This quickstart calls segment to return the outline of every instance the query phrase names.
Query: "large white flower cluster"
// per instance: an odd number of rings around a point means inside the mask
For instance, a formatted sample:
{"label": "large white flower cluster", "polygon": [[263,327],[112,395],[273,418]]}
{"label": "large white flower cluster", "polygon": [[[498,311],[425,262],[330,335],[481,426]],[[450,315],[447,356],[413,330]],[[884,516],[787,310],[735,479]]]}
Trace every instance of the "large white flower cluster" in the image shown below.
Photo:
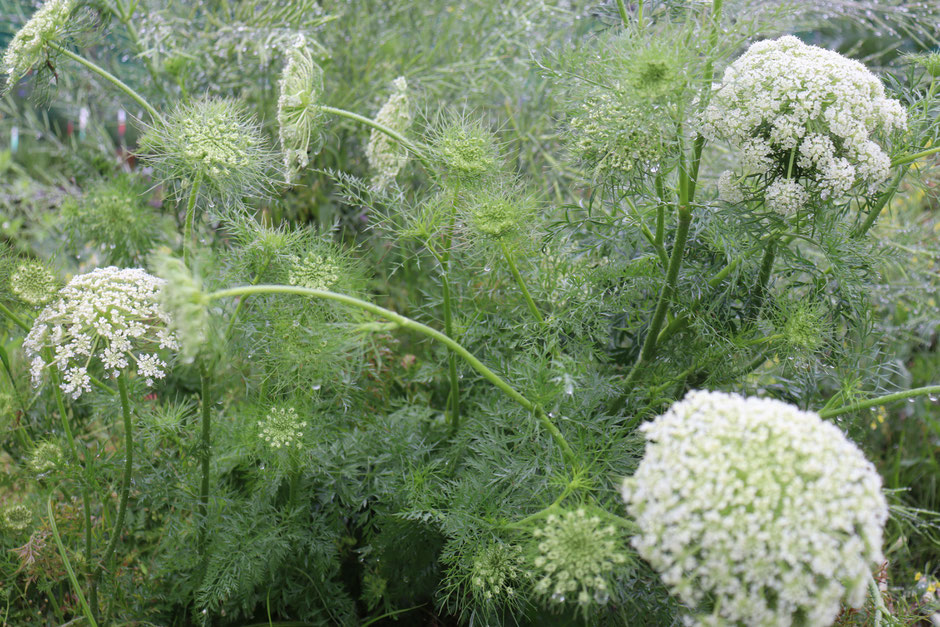
{"label": "large white flower cluster", "polygon": [[648,443],[644,457],[635,474],[624,481],[623,497],[640,530],[632,542],[640,554],[660,573],[665,583],[688,605],[703,613],[687,621],[691,624],[828,625],[838,616],[841,600],[856,608],[864,602],[870,566],[882,560],[881,543],[887,508],[876,469],[836,426],[823,421],[818,415],[775,400],[743,397],[719,392],[693,391],[661,416],[643,427]]}
{"label": "large white flower cluster", "polygon": [[62,374],[61,389],[75,399],[90,388],[89,365],[96,359],[115,377],[128,370],[134,370],[151,385],[154,379],[164,378],[167,365],[158,354],[159,349],[179,349],[177,339],[169,329],[170,318],[160,303],[160,293],[166,282],[140,269],[123,269],[108,267],[77,276],[59,291],[58,298],[41,311],[23,345],[32,362],[31,372],[35,386],[40,383],[47,366],[43,353],[48,349],[51,353],[52,362]]}
{"label": "large white flower cluster", "polygon": [[3,57],[3,71],[7,76],[4,91],[8,90],[31,69],[42,61],[47,43],[60,38],[69,25],[69,17],[76,5],[76,0],[47,0],[16,34],[8,46]]}
{"label": "large white flower cluster", "polygon": [[[873,133],[905,129],[907,122],[906,113],[899,101],[885,97],[884,85],[862,64],[832,51],[805,44],[792,35],[756,43],[727,68],[701,119],[701,132],[711,140],[725,139],[742,151],[746,170],[738,176],[739,182],[749,175],[758,174],[776,188],[764,198],[769,208],[786,213],[800,209],[813,194],[823,200],[843,198],[855,185],[861,183],[873,190],[890,176],[890,160],[880,146],[871,139]],[[724,196],[732,203],[738,196],[726,176],[723,182]],[[803,188],[802,193],[796,192],[791,184],[783,184],[780,179],[791,179]]]}

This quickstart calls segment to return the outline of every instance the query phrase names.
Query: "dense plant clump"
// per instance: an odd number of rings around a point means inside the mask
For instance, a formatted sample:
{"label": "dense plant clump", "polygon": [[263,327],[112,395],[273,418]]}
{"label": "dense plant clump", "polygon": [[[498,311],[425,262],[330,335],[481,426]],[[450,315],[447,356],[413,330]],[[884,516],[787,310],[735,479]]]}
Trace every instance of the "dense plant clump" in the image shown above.
{"label": "dense plant clump", "polygon": [[5,85],[0,117],[0,286],[0,617],[10,625],[410,625],[429,626],[914,625],[940,620],[936,415],[940,281],[934,170],[940,151],[940,75],[933,4],[806,3],[646,0],[636,2],[227,0],[67,1],[0,0]]}

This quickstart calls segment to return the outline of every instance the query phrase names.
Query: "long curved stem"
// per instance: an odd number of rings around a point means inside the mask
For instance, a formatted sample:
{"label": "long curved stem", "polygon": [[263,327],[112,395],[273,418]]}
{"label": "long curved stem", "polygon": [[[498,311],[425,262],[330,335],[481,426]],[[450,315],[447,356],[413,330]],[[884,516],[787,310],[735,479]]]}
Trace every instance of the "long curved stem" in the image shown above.
{"label": "long curved stem", "polygon": [[863,409],[890,404],[902,400],[930,394],[940,394],[940,385],[934,385],[911,389],[873,398],[832,409],[823,409],[818,414],[823,418],[828,418]]}
{"label": "long curved stem", "polygon": [[52,505],[52,497],[50,496],[47,501],[47,513],[52,534],[75,594],[79,601],[88,623],[92,627],[97,627],[93,612],[85,598],[78,583],[78,581],[69,559],[64,545],[59,534]]}
{"label": "long curved stem", "polygon": [[501,243],[502,251],[509,267],[519,287],[522,292],[528,307],[533,316],[543,328],[546,326],[545,320],[539,311],[515,263],[511,252],[504,243]]}
{"label": "long curved stem", "polygon": [[940,153],[940,145],[923,151],[902,157],[897,158],[891,162],[891,166],[894,167],[899,165],[903,165],[911,163],[925,157]]}
{"label": "long curved stem", "polygon": [[257,285],[236,287],[213,292],[207,295],[209,300],[266,293],[292,294],[334,301],[367,311],[439,342],[444,345],[463,359],[475,370],[523,408],[532,412],[552,437],[567,462],[573,467],[577,466],[577,459],[573,451],[558,428],[540,406],[526,398],[484,364],[464,347],[445,334],[421,323],[374,304],[344,294],[296,286],[272,285]]}
{"label": "long curved stem", "polygon": [[113,84],[130,97],[148,112],[148,113],[155,122],[163,121],[161,115],[138,93],[112,74],[91,61],[53,42],[47,42],[48,46],[67,57],[79,63]]}
{"label": "long curved stem", "polygon": [[197,176],[192,185],[188,199],[184,225],[183,246],[184,263],[189,265],[191,261],[194,232],[194,227],[195,207],[201,183],[201,176]]}
{"label": "long curved stem", "polygon": [[133,469],[133,423],[125,378],[126,374],[122,374],[117,377],[120,396],[125,434],[125,458],[118,513],[110,539],[103,556],[95,571],[94,578],[96,583],[105,567],[110,560],[115,550],[121,534],[126,516],[127,506]]}
{"label": "long curved stem", "polygon": [[400,133],[389,127],[369,118],[344,109],[336,108],[320,104],[317,108],[321,111],[349,119],[358,122],[376,130],[386,135],[400,144],[416,156],[429,171],[433,171],[429,160],[426,154],[413,142],[405,137]]}
{"label": "long curved stem", "polygon": [[[452,240],[456,223],[457,204],[459,197],[459,188],[454,186],[452,198],[450,222],[444,244],[444,251],[440,258],[442,266],[441,276],[445,333],[449,337],[453,338],[454,334],[453,323],[453,298],[449,281],[452,251]],[[456,356],[451,350],[448,354],[448,370],[450,383],[451,433],[456,434],[459,429],[460,419],[460,390]]]}
{"label": "long curved stem", "polygon": [[208,561],[207,543],[208,521],[208,508],[210,481],[211,444],[211,412],[210,375],[207,367],[203,361],[200,365],[201,395],[201,424],[201,482],[198,509],[199,518],[198,543],[198,552],[201,559],[201,569],[204,574]]}

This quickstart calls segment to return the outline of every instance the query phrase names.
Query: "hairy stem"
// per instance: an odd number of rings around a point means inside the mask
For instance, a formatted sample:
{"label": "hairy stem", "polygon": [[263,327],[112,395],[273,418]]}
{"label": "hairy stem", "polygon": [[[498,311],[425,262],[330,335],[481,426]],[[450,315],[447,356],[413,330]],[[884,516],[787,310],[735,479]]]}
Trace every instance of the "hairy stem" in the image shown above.
{"label": "hairy stem", "polygon": [[112,74],[91,61],[53,42],[46,42],[49,47],[59,52],[65,56],[76,61],[98,75],[110,82],[144,108],[155,122],[162,122],[162,118],[155,108],[150,105],[141,95]]}
{"label": "hairy stem", "polygon": [[511,252],[504,243],[501,243],[502,251],[512,273],[519,287],[523,294],[528,307],[533,316],[543,328],[546,326],[545,320],[539,311],[515,263]]}
{"label": "hairy stem", "polygon": [[[457,205],[459,190],[456,186],[453,193],[450,221],[444,244],[444,250],[440,260],[442,267],[441,275],[445,334],[452,339],[454,335],[453,324],[453,305],[449,279],[451,263],[452,240],[456,222]],[[457,370],[457,357],[451,350],[448,354],[448,370],[450,383],[451,433],[455,435],[459,428],[460,420],[460,401],[459,380]]]}
{"label": "hairy stem", "polygon": [[932,394],[940,394],[940,385],[935,385],[911,389],[873,398],[832,409],[823,409],[818,414],[823,418],[828,418],[868,408],[890,404],[899,401],[920,396]]}
{"label": "hairy stem", "polygon": [[195,207],[201,183],[201,176],[197,176],[192,185],[188,199],[185,220],[183,239],[183,249],[184,263],[190,265],[193,252],[192,253],[194,234],[194,225]]}
{"label": "hairy stem", "polygon": [[762,259],[751,302],[748,308],[748,318],[754,318],[763,306],[766,290],[772,271],[776,255],[778,240],[777,236],[773,236],[767,244]]}
{"label": "hairy stem", "polygon": [[208,561],[207,543],[208,519],[208,508],[210,481],[211,442],[211,414],[210,373],[204,361],[200,363],[201,399],[201,445],[200,449],[201,465],[201,481],[198,508],[199,526],[198,533],[197,548],[201,563],[201,569],[204,574]]}
{"label": "hairy stem", "polygon": [[891,162],[891,166],[893,167],[912,163],[922,158],[940,153],[940,145],[917,153],[896,158]]}
{"label": "hairy stem", "polygon": [[[618,12],[620,16],[622,23],[625,27],[628,23],[629,19],[625,5],[623,0],[617,0],[617,4]],[[640,5],[641,9],[639,10],[642,11],[642,0],[641,0]],[[642,22],[642,13],[641,13],[640,21]]]}
{"label": "hairy stem", "polygon": [[853,231],[852,236],[856,238],[863,237],[871,229],[884,207],[889,203],[896,193],[904,177],[907,173],[910,166],[906,166],[897,173],[889,186],[877,199],[870,208],[866,220]]}
{"label": "hairy stem", "polygon": [[533,414],[550,434],[567,462],[573,467],[577,466],[577,459],[573,451],[558,428],[541,407],[521,394],[461,345],[445,334],[428,326],[379,306],[347,295],[321,290],[296,286],[272,285],[259,285],[255,286],[244,286],[221,290],[207,294],[210,300],[255,294],[269,293],[290,294],[330,300],[367,311],[441,343],[462,358],[475,370],[515,402]]}
{"label": "hairy stem", "polygon": [[66,569],[68,577],[74,592],[80,603],[83,612],[88,622],[91,627],[97,627],[95,616],[84,596],[79,585],[76,575],[72,567],[64,545],[57,528],[52,505],[52,497],[50,496],[47,501],[47,512],[50,528],[61,558]]}

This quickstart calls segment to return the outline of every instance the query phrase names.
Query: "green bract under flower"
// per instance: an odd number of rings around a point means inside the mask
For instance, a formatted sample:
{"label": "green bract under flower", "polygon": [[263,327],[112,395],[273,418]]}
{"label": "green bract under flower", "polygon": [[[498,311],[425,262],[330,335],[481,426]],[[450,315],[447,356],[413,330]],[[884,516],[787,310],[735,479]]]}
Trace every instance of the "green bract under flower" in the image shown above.
{"label": "green bract under flower", "polygon": [[3,55],[3,71],[6,75],[6,82],[3,92],[7,91],[34,67],[43,61],[47,44],[60,38],[68,27],[70,15],[76,5],[76,0],[48,0],[33,15],[30,19],[16,34]]}
{"label": "green bract under flower", "polygon": [[141,152],[161,177],[183,187],[197,184],[208,196],[236,200],[249,196],[259,195],[273,184],[271,174],[275,161],[259,125],[245,114],[241,106],[234,101],[225,99],[200,99],[190,104],[178,106],[165,120],[147,129],[140,141]]}
{"label": "green bract under flower", "polygon": [[660,573],[665,583],[698,614],[693,622],[712,624],[774,625],[829,625],[838,616],[842,602],[857,608],[864,602],[870,566],[881,561],[882,530],[888,514],[877,470],[836,426],[822,421],[818,415],[775,400],[751,398],[716,392],[694,391],[664,414],[642,427],[648,441],[645,455],[635,474],[624,481],[623,497],[640,530],[632,542],[642,556]]}
{"label": "green bract under flower", "polygon": [[600,517],[588,514],[583,508],[560,515],[549,515],[543,527],[533,532],[538,542],[538,554],[532,562],[535,569],[535,592],[541,595],[550,595],[553,602],[560,603],[571,600],[582,606],[607,603],[610,597],[608,582],[611,572],[618,566],[627,563],[627,556],[620,548],[617,529],[610,525],[604,525]]}
{"label": "green bract under flower", "polygon": [[45,304],[53,299],[58,289],[58,284],[54,275],[43,265],[37,262],[24,262],[17,267],[10,279],[10,290],[25,303],[36,306]]}
{"label": "green bract under flower", "polygon": [[473,234],[486,239],[504,241],[528,229],[534,213],[533,202],[520,190],[509,187],[482,190],[474,194],[470,202],[464,210],[466,223]]}
{"label": "green bract under flower", "polygon": [[[374,129],[370,132],[370,140],[366,148],[366,155],[373,172],[373,188],[380,190],[385,189],[395,178],[408,161],[408,153],[405,147],[401,146],[386,134]],[[393,83],[393,93],[376,115],[375,121],[401,134],[408,130],[412,121],[412,117],[405,78],[399,77]]]}
{"label": "green bract under flower", "polygon": [[321,144],[322,114],[318,106],[324,90],[322,69],[314,60],[306,39],[301,34],[287,52],[287,62],[280,77],[277,116],[279,127],[279,137],[288,180],[307,167],[310,152],[318,152]]}
{"label": "green bract under flower", "polygon": [[34,385],[39,385],[48,366],[44,354],[47,350],[52,352],[52,362],[58,369],[62,377],[61,389],[76,399],[91,388],[88,368],[93,359],[99,361],[105,371],[115,377],[127,370],[135,371],[148,385],[165,376],[167,365],[158,354],[159,349],[178,349],[176,336],[169,329],[170,318],[158,301],[165,282],[139,269],[122,269],[107,266],[75,277],[59,292],[57,300],[43,309],[22,344],[32,364],[31,371]]}
{"label": "green bract under flower", "polygon": [[285,449],[292,447],[303,448],[303,430],[307,425],[306,421],[301,420],[294,408],[272,408],[263,419],[259,421],[260,435],[267,446],[274,450]]}

